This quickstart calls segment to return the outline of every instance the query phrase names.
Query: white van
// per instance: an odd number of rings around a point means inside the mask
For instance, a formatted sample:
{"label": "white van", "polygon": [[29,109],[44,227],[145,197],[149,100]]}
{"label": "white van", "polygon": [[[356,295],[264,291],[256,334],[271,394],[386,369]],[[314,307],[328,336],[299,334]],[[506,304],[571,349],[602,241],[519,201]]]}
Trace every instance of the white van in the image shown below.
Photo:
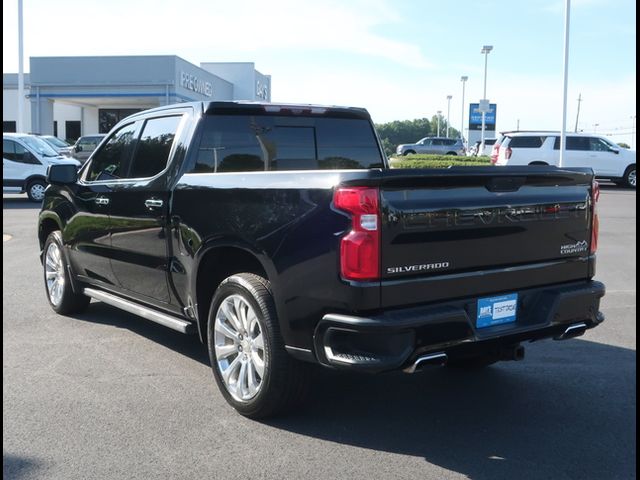
{"label": "white van", "polygon": [[43,140],[35,135],[8,133],[3,133],[3,193],[26,193],[31,201],[38,202],[43,200],[46,187],[46,176],[49,165],[54,164],[72,164],[79,168],[81,164],[76,160],[60,155],[48,144]]}
{"label": "white van", "polygon": [[[583,167],[592,168],[597,177],[609,179],[620,185],[636,188],[636,151],[622,148],[603,136],[591,134],[567,134],[564,167]],[[513,165],[559,165],[559,154],[560,136],[559,132],[530,131],[520,132],[504,132],[499,145],[495,164],[500,166]]]}

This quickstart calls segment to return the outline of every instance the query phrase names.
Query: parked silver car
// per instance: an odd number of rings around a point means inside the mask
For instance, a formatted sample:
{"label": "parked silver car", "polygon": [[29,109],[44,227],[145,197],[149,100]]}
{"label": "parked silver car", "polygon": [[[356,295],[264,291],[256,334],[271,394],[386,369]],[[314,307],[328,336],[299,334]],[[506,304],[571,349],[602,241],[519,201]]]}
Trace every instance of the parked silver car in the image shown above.
{"label": "parked silver car", "polygon": [[91,154],[97,147],[106,135],[107,134],[95,134],[93,135],[86,135],[79,138],[78,139],[72,148],[71,156],[75,159],[83,163],[88,159]]}
{"label": "parked silver car", "polygon": [[464,145],[461,139],[456,139],[441,137],[426,137],[413,144],[406,144],[398,145],[396,151],[396,155],[422,154],[458,155],[465,155],[465,150]]}

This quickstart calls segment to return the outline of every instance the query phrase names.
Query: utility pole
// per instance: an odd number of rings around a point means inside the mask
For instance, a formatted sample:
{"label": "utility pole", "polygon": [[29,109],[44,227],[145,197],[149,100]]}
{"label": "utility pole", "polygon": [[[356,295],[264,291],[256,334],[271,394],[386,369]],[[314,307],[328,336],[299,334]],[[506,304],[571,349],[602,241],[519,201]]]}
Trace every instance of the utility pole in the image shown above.
{"label": "utility pole", "polygon": [[517,119],[517,129],[515,130],[519,131],[520,129],[520,119]]}
{"label": "utility pole", "polygon": [[579,95],[579,98],[577,99],[578,103],[577,111],[576,120],[575,126],[574,133],[577,133],[578,129],[578,123],[580,111],[581,101],[582,103],[581,92]]}

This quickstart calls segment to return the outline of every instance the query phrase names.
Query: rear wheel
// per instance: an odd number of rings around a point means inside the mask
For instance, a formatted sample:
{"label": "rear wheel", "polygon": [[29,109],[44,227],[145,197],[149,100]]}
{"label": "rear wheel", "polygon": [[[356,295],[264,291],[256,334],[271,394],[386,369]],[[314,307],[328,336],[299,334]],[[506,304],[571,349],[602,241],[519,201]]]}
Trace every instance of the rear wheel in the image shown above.
{"label": "rear wheel", "polygon": [[75,293],[72,288],[63,247],[62,238],[60,231],[55,231],[50,233],[44,245],[43,264],[45,287],[49,303],[55,312],[64,315],[69,314],[78,313],[86,309],[90,302],[90,298],[82,294]]}
{"label": "rear wheel", "polygon": [[636,165],[631,165],[633,166],[629,166],[625,172],[624,177],[624,185],[625,185],[630,188],[636,188]]}
{"label": "rear wheel", "polygon": [[545,162],[539,161],[534,161],[536,162],[532,162],[528,165],[533,166],[547,166],[549,165]]}
{"label": "rear wheel", "polygon": [[44,194],[46,189],[47,183],[43,180],[37,179],[30,182],[27,187],[27,194],[29,199],[33,202],[42,202],[44,198]]}
{"label": "rear wheel", "polygon": [[458,154],[456,152],[450,151],[451,152],[447,152],[446,155],[448,155],[457,156]]}
{"label": "rear wheel", "polygon": [[268,280],[254,274],[242,273],[227,278],[219,286],[212,300],[208,320],[208,349],[214,377],[226,401],[242,415],[252,418],[262,418],[278,414],[303,400],[307,385],[306,366],[289,355],[285,349]]}
{"label": "rear wheel", "polygon": [[416,152],[412,150],[408,150],[403,153],[403,156],[412,155],[414,155]]}

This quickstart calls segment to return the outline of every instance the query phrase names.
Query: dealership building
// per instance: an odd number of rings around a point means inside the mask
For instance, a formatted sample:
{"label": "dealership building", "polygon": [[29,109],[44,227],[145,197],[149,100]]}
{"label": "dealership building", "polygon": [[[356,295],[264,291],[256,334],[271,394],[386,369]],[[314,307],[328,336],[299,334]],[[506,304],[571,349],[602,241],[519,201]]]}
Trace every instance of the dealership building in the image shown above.
{"label": "dealership building", "polygon": [[30,73],[24,76],[25,96],[22,100],[18,99],[18,74],[3,74],[3,132],[16,132],[19,101],[24,101],[24,130],[29,133],[48,134],[72,140],[82,135],[108,132],[118,121],[137,111],[169,104],[194,101],[229,101],[234,100],[271,101],[271,76],[260,73],[252,62],[205,62],[197,66],[177,56],[110,56],[106,57],[30,57]]}

